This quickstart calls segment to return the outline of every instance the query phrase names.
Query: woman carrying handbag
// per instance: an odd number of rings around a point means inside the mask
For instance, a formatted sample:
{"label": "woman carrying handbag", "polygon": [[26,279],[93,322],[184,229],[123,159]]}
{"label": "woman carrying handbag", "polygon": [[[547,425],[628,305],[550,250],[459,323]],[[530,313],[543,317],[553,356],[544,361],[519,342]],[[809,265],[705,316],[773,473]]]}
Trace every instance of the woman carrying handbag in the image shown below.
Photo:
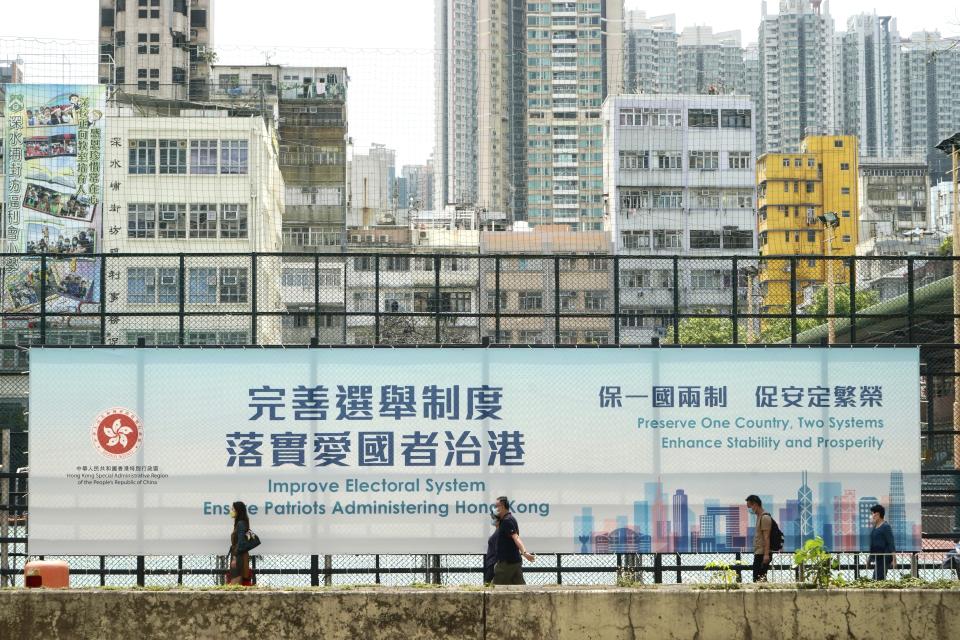
{"label": "woman carrying handbag", "polygon": [[249,551],[260,544],[259,538],[250,529],[249,518],[245,503],[239,501],[232,503],[231,516],[234,520],[229,557],[228,584],[240,584],[246,586],[252,586],[252,573],[250,569]]}

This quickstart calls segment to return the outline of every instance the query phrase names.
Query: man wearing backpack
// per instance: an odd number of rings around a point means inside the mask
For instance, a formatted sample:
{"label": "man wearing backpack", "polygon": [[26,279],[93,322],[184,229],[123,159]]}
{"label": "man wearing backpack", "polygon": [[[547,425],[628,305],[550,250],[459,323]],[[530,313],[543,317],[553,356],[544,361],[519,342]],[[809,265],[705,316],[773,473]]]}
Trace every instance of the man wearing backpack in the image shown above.
{"label": "man wearing backpack", "polygon": [[753,582],[765,582],[771,561],[772,537],[771,533],[775,525],[772,516],[763,510],[762,501],[757,495],[750,494],[746,499],[747,507],[753,512],[757,519],[753,544],[754,557],[753,564]]}

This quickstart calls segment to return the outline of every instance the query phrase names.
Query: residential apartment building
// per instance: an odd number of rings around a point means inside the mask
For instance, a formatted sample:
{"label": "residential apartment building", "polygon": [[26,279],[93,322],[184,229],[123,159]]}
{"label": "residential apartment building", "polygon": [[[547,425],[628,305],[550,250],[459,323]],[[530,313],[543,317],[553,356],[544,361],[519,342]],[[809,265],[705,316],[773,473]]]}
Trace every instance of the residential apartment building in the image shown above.
{"label": "residential apartment building", "polygon": [[401,209],[414,209],[421,210],[431,208],[435,177],[432,159],[425,165],[406,165],[401,168],[398,190],[398,204]]}
{"label": "residential apartment building", "polygon": [[601,106],[608,93],[621,93],[623,88],[623,2],[564,2],[527,2],[528,114],[528,221],[532,224],[563,224],[578,230],[598,230],[603,228],[602,140]]}
{"label": "residential apartment building", "polygon": [[695,26],[684,29],[679,38],[678,47],[678,92],[684,94],[746,94],[746,87],[744,55],[739,31],[719,32],[715,34],[710,26]]}
{"label": "residential apartment building", "polygon": [[[759,251],[762,256],[804,255],[831,255],[835,257],[854,255],[858,240],[859,200],[859,160],[857,139],[853,136],[811,136],[804,139],[799,152],[764,154],[757,161]],[[759,275],[764,309],[773,312],[786,312],[791,308],[791,266],[788,260],[765,260]],[[796,261],[797,292],[807,286],[825,283],[827,271],[825,261],[805,258]],[[836,213],[840,226],[827,229],[817,218],[824,213]],[[838,262],[834,262],[834,277],[836,282],[843,282],[848,275]],[[797,302],[802,302],[802,296],[798,293]]]}
{"label": "residential apartment building", "polygon": [[447,203],[475,204],[477,200],[478,166],[478,55],[478,23],[477,2],[461,0],[435,0],[435,98],[436,120],[434,157],[436,176],[433,208],[441,211]]}
{"label": "residential apartment building", "polygon": [[129,94],[147,95],[154,98],[184,100],[202,100],[207,98],[210,64],[214,58],[212,54],[213,34],[213,0],[100,0],[99,40],[100,46],[99,75],[101,84],[110,84]]}
{"label": "residential apartment building", "polygon": [[947,180],[950,169],[949,157],[933,148],[942,140],[960,130],[960,49],[953,39],[945,39],[936,31],[915,33],[903,41],[901,57],[903,119],[898,131],[902,131],[902,147],[906,150],[928,154],[932,182]]}
{"label": "residential apartment building", "polygon": [[758,38],[758,56],[760,83],[758,111],[758,153],[797,152],[805,136],[832,133],[836,127],[834,50],[835,42],[833,21],[827,10],[821,11],[820,3],[809,0],[779,0],[779,14],[767,15],[767,4],[764,0]]}
{"label": "residential apartment building", "polygon": [[349,185],[347,227],[369,226],[380,224],[393,224],[397,208],[395,189],[395,151],[381,144],[372,144],[367,154],[354,153],[348,163]]}
{"label": "residential apartment building", "polygon": [[474,204],[489,211],[506,213],[511,220],[525,220],[527,199],[526,170],[527,57],[521,54],[526,48],[526,0],[478,0],[477,5],[477,44],[479,53],[477,63],[477,195]]}
{"label": "residential apartment building", "polygon": [[860,157],[858,194],[860,199],[859,241],[863,243],[872,239],[898,237],[904,233],[927,229],[928,219],[928,201],[930,189],[929,175],[925,158],[921,157],[883,158]]}
{"label": "residential apartment building", "polygon": [[943,181],[931,187],[929,196],[930,210],[930,220],[927,227],[951,236],[953,228],[954,192],[952,181]]}
{"label": "residential apartment building", "polygon": [[[21,59],[15,60],[0,60],[0,84],[5,84],[20,83],[24,82],[23,75],[23,63]],[[2,89],[0,89],[0,94],[2,94]]]}
{"label": "residential apartment building", "polygon": [[[172,117],[141,117],[125,105],[116,105],[106,115],[108,141],[105,155],[104,252],[146,254],[142,259],[108,258],[105,265],[106,313],[171,313],[167,316],[152,315],[121,317],[107,324],[107,344],[133,344],[141,337],[149,344],[177,344],[182,330],[187,344],[219,344],[280,343],[280,261],[264,257],[254,264],[251,254],[280,251],[284,188],[273,132],[261,117],[228,117],[227,112],[183,111]],[[229,314],[255,310],[265,314],[252,323],[250,316]],[[185,317],[180,329],[178,310],[209,315]],[[179,258],[175,254],[204,254]]]}
{"label": "residential apartment building", "polygon": [[632,10],[626,12],[624,42],[624,93],[631,94],[638,93],[671,94],[679,91],[678,72],[678,38],[675,14],[647,17],[646,11]]}
{"label": "residential apartment building", "polygon": [[[606,99],[603,110],[605,159],[604,190],[609,195],[606,221],[617,256],[695,256],[752,255],[756,253],[756,198],[753,106],[749,97],[710,95],[661,95],[657,96],[619,96]],[[621,340],[647,342],[663,327],[652,314],[669,311],[674,301],[674,274],[671,262],[621,259],[620,296],[622,314]],[[685,309],[720,310],[732,306],[734,286],[729,260],[682,262],[679,272],[680,303]]]}
{"label": "residential apartment building", "polygon": [[[607,344],[614,341],[615,333],[612,318],[563,318],[565,314],[612,313],[614,307],[609,235],[602,231],[576,231],[565,225],[542,225],[532,228],[524,223],[515,223],[512,230],[485,232],[479,236],[481,253],[502,256],[497,260],[483,260],[479,288],[483,297],[483,313],[490,315],[482,319],[481,334],[494,342],[527,344],[574,343]],[[557,260],[549,258],[511,258],[508,254],[559,255]]]}
{"label": "residential apartment building", "polygon": [[208,91],[213,102],[262,114],[275,124],[278,137],[280,166],[286,189],[283,222],[284,252],[335,251],[343,249],[347,212],[347,119],[346,100],[348,77],[344,67],[291,67],[275,65],[215,65],[212,70],[212,77]]}
{"label": "residential apartment building", "polygon": [[894,17],[863,14],[850,17],[846,32],[838,35],[836,53],[839,57],[840,70],[835,79],[837,103],[841,107],[836,121],[842,132],[858,136],[861,156],[883,158],[904,155],[903,140],[899,138],[902,115],[902,102],[900,98],[901,77],[900,52],[901,44]]}

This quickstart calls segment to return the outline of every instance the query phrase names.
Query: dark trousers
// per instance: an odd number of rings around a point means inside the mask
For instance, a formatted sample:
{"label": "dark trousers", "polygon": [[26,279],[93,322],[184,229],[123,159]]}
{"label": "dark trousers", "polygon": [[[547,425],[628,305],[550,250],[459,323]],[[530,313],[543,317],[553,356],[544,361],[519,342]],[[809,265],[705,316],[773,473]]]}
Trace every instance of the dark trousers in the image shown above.
{"label": "dark trousers", "polygon": [[873,578],[875,580],[885,580],[887,571],[889,570],[892,564],[892,557],[888,555],[882,555],[880,556],[873,556],[874,571]]}
{"label": "dark trousers", "polygon": [[753,581],[755,582],[766,581],[766,576],[770,566],[770,561],[764,562],[762,554],[755,554],[754,556],[752,570],[753,568]]}
{"label": "dark trousers", "polygon": [[509,563],[502,561],[497,561],[494,568],[494,572],[493,585],[525,585],[522,570],[522,563]]}

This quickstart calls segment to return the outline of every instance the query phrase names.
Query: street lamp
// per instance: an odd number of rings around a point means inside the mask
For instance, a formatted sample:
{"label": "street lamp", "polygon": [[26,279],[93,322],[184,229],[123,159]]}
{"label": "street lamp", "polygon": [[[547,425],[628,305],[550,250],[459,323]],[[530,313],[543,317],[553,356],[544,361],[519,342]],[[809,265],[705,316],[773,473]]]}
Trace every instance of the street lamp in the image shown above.
{"label": "street lamp", "polygon": [[828,344],[833,345],[836,339],[835,330],[835,289],[832,253],[832,245],[834,237],[834,230],[840,226],[840,220],[836,213],[832,212],[826,212],[816,218],[824,225],[827,257],[827,309],[828,317],[827,321],[828,329]]}

